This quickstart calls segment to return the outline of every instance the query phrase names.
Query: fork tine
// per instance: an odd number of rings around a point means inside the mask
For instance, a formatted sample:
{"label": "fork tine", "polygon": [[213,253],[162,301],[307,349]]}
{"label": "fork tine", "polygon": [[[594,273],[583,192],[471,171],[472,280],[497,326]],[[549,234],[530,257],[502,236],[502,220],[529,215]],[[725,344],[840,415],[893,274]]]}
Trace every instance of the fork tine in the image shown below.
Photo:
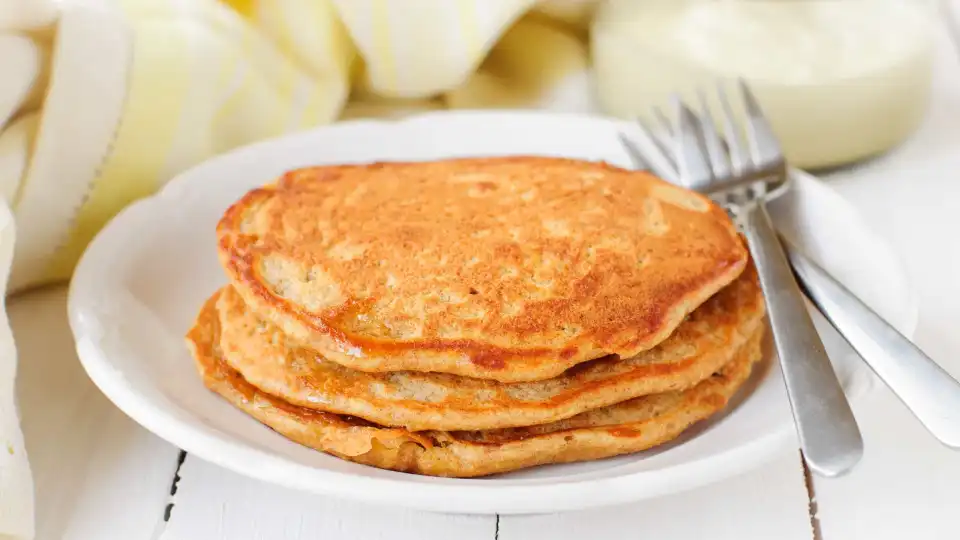
{"label": "fork tine", "polygon": [[668,143],[672,135],[668,130],[665,135],[661,134],[655,129],[653,129],[647,121],[642,117],[637,117],[636,121],[642,132],[645,142],[652,144],[659,152],[657,159],[662,159],[673,168],[677,169],[677,163],[674,155],[670,150],[670,146]]}
{"label": "fork tine", "polygon": [[737,132],[734,113],[721,82],[717,84],[717,94],[721,107],[723,128],[729,151],[730,160],[734,174],[741,174],[748,170],[750,161],[739,134]]}
{"label": "fork tine", "polygon": [[781,161],[783,158],[782,153],[771,125],[763,113],[755,96],[745,81],[741,78],[739,84],[747,117],[747,129],[751,155],[755,166],[760,167]]}
{"label": "fork tine", "polygon": [[701,89],[697,92],[700,105],[700,114],[701,122],[703,127],[702,134],[704,142],[711,165],[713,177],[717,179],[728,178],[731,174],[731,167],[722,142],[718,134],[707,102],[705,93]]}
{"label": "fork tine", "polygon": [[663,112],[660,108],[655,106],[652,110],[655,117],[659,123],[662,130],[668,138],[673,136],[673,127],[672,123]]}
{"label": "fork tine", "polygon": [[618,132],[617,136],[627,153],[633,168],[641,170],[646,169],[653,169],[652,165],[647,161],[640,150],[632,140],[621,132]]}
{"label": "fork tine", "polygon": [[704,189],[712,180],[712,170],[701,138],[702,132],[701,123],[691,109],[686,106],[678,96],[673,96],[673,102],[675,110],[676,128],[674,128],[679,177],[682,183],[686,186],[698,191]]}
{"label": "fork tine", "polygon": [[649,151],[643,152],[636,142],[622,133],[618,133],[618,137],[634,167],[638,169],[648,168],[661,178],[674,183],[678,181],[677,174],[663,150],[655,141],[652,135],[642,123],[638,131],[643,145]]}

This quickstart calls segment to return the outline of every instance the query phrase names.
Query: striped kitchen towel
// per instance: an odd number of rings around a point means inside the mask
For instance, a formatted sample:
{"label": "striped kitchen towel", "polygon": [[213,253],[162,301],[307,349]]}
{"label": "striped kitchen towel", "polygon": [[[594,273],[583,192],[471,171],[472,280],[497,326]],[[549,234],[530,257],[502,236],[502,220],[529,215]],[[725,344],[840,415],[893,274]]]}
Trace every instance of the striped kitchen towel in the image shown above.
{"label": "striped kitchen towel", "polygon": [[133,200],[151,194],[179,172],[215,154],[255,141],[345,118],[393,115],[440,108],[535,107],[582,111],[590,108],[585,26],[592,0],[169,0],[3,0],[0,17],[0,187],[15,216],[18,234],[10,290],[68,279],[86,244],[117,211]]}

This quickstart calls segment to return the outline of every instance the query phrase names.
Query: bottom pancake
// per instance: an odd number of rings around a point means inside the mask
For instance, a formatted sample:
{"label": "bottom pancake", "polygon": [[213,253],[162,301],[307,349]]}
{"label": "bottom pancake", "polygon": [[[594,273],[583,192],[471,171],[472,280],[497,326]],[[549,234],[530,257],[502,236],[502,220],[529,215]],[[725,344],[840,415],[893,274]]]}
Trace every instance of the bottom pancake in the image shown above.
{"label": "bottom pancake", "polygon": [[282,435],[303,445],[352,461],[385,469],[436,476],[473,477],[506,472],[546,464],[592,460],[641,451],[674,439],[692,425],[720,411],[748,378],[753,366],[761,357],[762,325],[732,359],[713,375],[690,389],[649,395],[583,413],[564,420],[535,426],[477,431],[431,431],[413,432],[398,428],[383,427],[354,417],[317,411],[293,405],[265,393],[248,383],[224,361],[219,344],[219,321],[214,309],[204,309],[186,338],[206,386],[246,413]]}

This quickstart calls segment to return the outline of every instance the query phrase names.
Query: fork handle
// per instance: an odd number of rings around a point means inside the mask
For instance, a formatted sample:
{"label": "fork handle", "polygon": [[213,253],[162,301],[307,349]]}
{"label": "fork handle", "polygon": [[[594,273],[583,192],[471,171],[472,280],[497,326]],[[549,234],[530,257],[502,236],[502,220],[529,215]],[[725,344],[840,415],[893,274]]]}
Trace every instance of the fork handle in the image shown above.
{"label": "fork handle", "polygon": [[879,377],[900,399],[932,434],[944,444],[953,448],[960,448],[960,384],[915,345],[891,326],[822,268],[784,240],[788,257],[808,296],[826,318]]}
{"label": "fork handle", "polygon": [[743,231],[748,243],[765,297],[772,336],[779,357],[785,385],[803,454],[809,468],[820,475],[830,477],[841,475],[857,464],[863,452],[863,441],[855,419],[805,304],[803,297],[764,204],[759,202],[744,209]]}

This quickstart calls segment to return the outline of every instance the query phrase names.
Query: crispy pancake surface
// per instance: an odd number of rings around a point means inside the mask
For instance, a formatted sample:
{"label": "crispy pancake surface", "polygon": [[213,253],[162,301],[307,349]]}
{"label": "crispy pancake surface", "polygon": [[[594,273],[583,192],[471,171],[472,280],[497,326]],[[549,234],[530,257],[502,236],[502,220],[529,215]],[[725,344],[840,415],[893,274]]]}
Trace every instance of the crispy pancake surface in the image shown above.
{"label": "crispy pancake surface", "polygon": [[477,430],[547,423],[643,395],[692,387],[728,362],[762,323],[764,304],[755,272],[751,265],[739,278],[697,308],[671,336],[653,348],[627,360],[611,357],[581,364],[550,380],[518,383],[504,383],[445,374],[413,372],[371,373],[356,371],[327,360],[315,351],[292,342],[276,326],[257,317],[230,286],[222,289],[216,302],[220,326],[220,344],[224,360],[250,384],[289,403],[317,410],[354,415],[379,424],[415,430]]}
{"label": "crispy pancake surface", "polygon": [[690,389],[649,395],[580,414],[558,422],[536,426],[482,431],[434,431],[412,432],[398,428],[385,428],[357,418],[298,407],[258,390],[225,363],[219,346],[219,321],[211,298],[186,337],[206,386],[240,409],[281,434],[303,445],[353,461],[386,469],[438,476],[468,477],[495,474],[544,464],[591,460],[643,450],[674,439],[691,425],[720,411],[747,379],[754,363],[761,358],[761,343],[764,327],[760,326],[733,359],[708,378]]}
{"label": "crispy pancake surface", "polygon": [[686,315],[744,271],[748,255],[728,216],[706,198],[648,175],[594,162],[542,157],[496,157],[417,162],[312,167],[291,171],[274,183],[249,192],[226,212],[217,227],[220,259],[235,288],[251,308],[299,342],[321,352],[329,360],[358,370],[442,372],[507,382],[549,379],[578,363],[611,354],[630,357],[651,348],[670,335]]}

